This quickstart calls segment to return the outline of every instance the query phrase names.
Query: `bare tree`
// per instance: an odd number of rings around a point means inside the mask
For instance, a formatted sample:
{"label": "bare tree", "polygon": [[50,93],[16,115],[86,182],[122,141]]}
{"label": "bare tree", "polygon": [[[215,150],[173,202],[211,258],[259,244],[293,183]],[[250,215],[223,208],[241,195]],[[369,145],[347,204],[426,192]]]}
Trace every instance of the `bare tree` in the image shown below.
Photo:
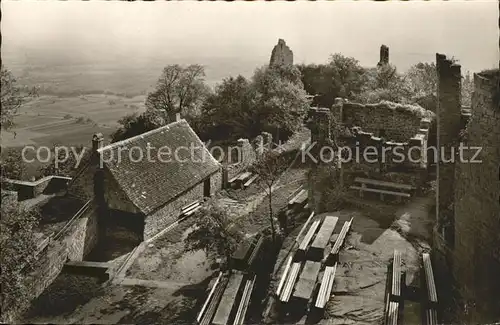
{"label": "bare tree", "polygon": [[268,149],[252,168],[254,172],[260,176],[261,182],[265,187],[268,193],[269,214],[273,244],[276,243],[276,233],[274,224],[273,209],[272,205],[273,203],[273,188],[278,182],[281,176],[291,165],[290,160],[286,153],[279,153]]}
{"label": "bare tree", "polygon": [[207,87],[204,83],[205,72],[203,66],[199,65],[191,65],[184,67],[177,65],[170,65],[165,67],[156,85],[156,89],[148,94],[146,101],[146,106],[151,109],[166,111],[171,121],[175,117],[176,113],[190,114],[194,110],[198,109],[207,91]]}
{"label": "bare tree", "polygon": [[30,89],[21,87],[17,84],[17,81],[11,72],[2,65],[1,68],[1,114],[0,125],[1,127],[7,129],[13,127],[13,116],[17,113],[19,108],[30,99],[37,96],[37,89],[35,88]]}

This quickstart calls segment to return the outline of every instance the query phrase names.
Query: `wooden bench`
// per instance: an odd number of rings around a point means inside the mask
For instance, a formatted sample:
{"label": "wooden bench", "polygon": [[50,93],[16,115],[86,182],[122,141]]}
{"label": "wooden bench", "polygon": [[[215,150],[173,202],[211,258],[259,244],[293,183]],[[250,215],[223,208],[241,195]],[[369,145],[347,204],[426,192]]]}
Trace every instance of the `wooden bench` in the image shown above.
{"label": "wooden bench", "polygon": [[245,189],[251,185],[259,176],[260,175],[256,174],[250,178],[243,184],[243,188]]}
{"label": "wooden bench", "polygon": [[321,261],[324,257],[324,252],[326,247],[330,241],[330,239],[335,229],[336,225],[338,221],[338,217],[326,216],[321,227],[316,236],[309,250],[308,255],[309,259],[316,261]]}
{"label": "wooden bench", "polygon": [[202,319],[205,314],[205,312],[210,303],[211,302],[215,292],[218,287],[219,283],[221,280],[223,274],[220,271],[219,275],[211,289],[211,290],[202,307],[202,308],[199,313],[196,320],[198,324],[200,323]]}
{"label": "wooden bench", "polygon": [[397,302],[389,302],[388,307],[387,315],[387,319],[386,324],[389,325],[398,325],[399,311],[399,303]]}
{"label": "wooden bench", "polygon": [[321,262],[306,261],[300,276],[297,282],[293,296],[296,298],[302,299],[307,302],[311,299],[316,283],[317,278],[319,274],[321,266]]}
{"label": "wooden bench", "polygon": [[205,313],[200,313],[198,317],[198,325],[210,325],[219,305],[220,300],[223,294],[228,282],[228,278],[223,278],[218,284],[213,287],[214,291],[212,297],[206,300],[207,305]]}
{"label": "wooden bench", "polygon": [[241,285],[243,281],[243,274],[239,273],[233,273],[230,277],[219,304],[213,320],[211,324],[218,325],[228,325],[230,322],[231,312],[235,303],[236,303],[238,293],[239,293]]}
{"label": "wooden bench", "polygon": [[288,207],[291,208],[297,203],[298,204],[300,204],[307,200],[307,191],[303,189],[302,188],[288,203]]}
{"label": "wooden bench", "polygon": [[245,320],[247,310],[249,305],[255,282],[256,277],[254,274],[253,278],[249,279],[245,282],[243,293],[237,311],[233,325],[243,325]]}
{"label": "wooden bench", "polygon": [[436,325],[438,324],[437,319],[437,311],[433,308],[427,308],[425,312],[425,317],[424,324],[427,325]]}
{"label": "wooden bench", "polygon": [[326,266],[321,283],[317,299],[314,307],[322,309],[325,308],[327,302],[330,300],[337,266],[336,262],[334,266]]}
{"label": "wooden bench", "polygon": [[[361,184],[358,186],[351,186],[350,189],[359,190],[360,197],[363,197],[363,192],[369,192],[376,193],[380,194],[380,199],[384,201],[384,195],[390,195],[395,196],[398,200],[402,197],[406,198],[410,198],[412,193],[416,188],[410,185],[376,180],[357,177],[353,182]],[[371,187],[367,187],[368,184]]]}
{"label": "wooden bench", "polygon": [[315,220],[311,225],[308,230],[304,238],[301,242],[298,249],[299,254],[305,254],[319,226],[320,222],[320,220]]}
{"label": "wooden bench", "polygon": [[301,267],[301,263],[300,262],[297,262],[293,263],[287,276],[286,281],[281,293],[280,297],[280,301],[285,303],[288,302],[291,296],[294,287]]}
{"label": "wooden bench", "polygon": [[424,271],[427,293],[427,298],[429,305],[433,306],[437,304],[438,300],[436,288],[434,278],[430,256],[427,252],[422,254],[423,264],[423,271]]}
{"label": "wooden bench", "polygon": [[229,182],[231,186],[231,188],[236,189],[237,189],[241,188],[245,181],[246,182],[252,175],[252,173],[250,172],[243,172],[232,178]]}
{"label": "wooden bench", "polygon": [[391,300],[399,301],[401,298],[402,287],[401,283],[402,273],[402,259],[401,252],[396,250],[395,249],[392,265],[392,270],[391,293]]}
{"label": "wooden bench", "polygon": [[181,208],[181,214],[183,214],[183,215],[198,207],[200,204],[199,200],[196,200],[191,203]]}
{"label": "wooden bench", "polygon": [[353,218],[351,218],[350,221],[346,221],[343,226],[339,235],[338,236],[330,253],[330,256],[335,256],[339,254],[340,250],[343,245],[348,232],[349,232],[350,228],[352,224]]}

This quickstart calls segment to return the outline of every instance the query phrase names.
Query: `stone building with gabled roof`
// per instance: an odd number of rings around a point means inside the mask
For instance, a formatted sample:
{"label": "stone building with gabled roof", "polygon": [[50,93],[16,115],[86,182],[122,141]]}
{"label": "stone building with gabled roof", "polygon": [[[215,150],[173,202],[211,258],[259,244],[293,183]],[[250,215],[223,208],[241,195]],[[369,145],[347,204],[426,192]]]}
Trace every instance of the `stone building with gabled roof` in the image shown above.
{"label": "stone building with gabled roof", "polygon": [[210,196],[222,188],[222,166],[211,154],[197,135],[185,120],[181,120],[131,138],[102,147],[102,136],[94,136],[93,143],[95,160],[94,173],[94,195],[98,203],[102,207],[103,219],[114,224],[125,224],[133,229],[143,241],[150,238],[177,220],[183,206]]}

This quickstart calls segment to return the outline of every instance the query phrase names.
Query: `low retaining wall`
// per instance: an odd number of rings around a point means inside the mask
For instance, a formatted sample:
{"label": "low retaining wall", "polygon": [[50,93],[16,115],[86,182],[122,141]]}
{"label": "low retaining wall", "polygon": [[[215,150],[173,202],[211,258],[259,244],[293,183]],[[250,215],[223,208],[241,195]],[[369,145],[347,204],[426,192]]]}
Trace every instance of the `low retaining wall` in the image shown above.
{"label": "low retaining wall", "polygon": [[[30,288],[30,295],[29,300],[32,301],[42,294],[45,289],[55,280],[62,270],[65,264],[68,260],[77,261],[82,261],[85,256],[96,246],[98,238],[97,212],[94,206],[90,206],[80,217],[73,221],[71,225],[62,235],[60,239],[56,240],[49,238],[48,245],[39,254],[32,272],[22,280],[27,287]],[[24,312],[28,306],[19,306],[20,309],[16,311],[9,311],[13,320]]]}
{"label": "low retaining wall", "polygon": [[24,181],[9,179],[4,179],[3,181],[8,187],[14,191],[18,192],[18,201],[34,198],[41,194],[54,193],[61,191],[65,189],[67,184],[71,179],[70,177],[56,176],[48,176],[35,181]]}

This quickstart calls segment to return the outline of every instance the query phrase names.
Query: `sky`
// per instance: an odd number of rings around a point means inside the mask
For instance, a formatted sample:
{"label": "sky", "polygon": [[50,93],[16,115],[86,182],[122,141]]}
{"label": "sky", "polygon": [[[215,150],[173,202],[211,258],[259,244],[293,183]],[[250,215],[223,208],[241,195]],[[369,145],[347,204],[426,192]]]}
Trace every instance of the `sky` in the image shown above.
{"label": "sky", "polygon": [[499,6],[496,0],[381,2],[362,1],[284,2],[199,2],[190,1],[168,2],[77,1],[5,1],[1,2],[2,12],[2,54],[5,62],[22,61],[31,64],[42,64],[46,62],[65,62],[72,64],[96,61],[117,62],[131,64],[145,64],[154,60],[165,62],[181,58],[192,63],[213,59],[267,63],[273,47],[281,37],[294,52],[294,63],[325,63],[330,54],[339,52],[356,58],[365,66],[373,66],[377,64],[380,44],[387,44],[390,49],[390,61],[402,70],[420,61],[434,61],[436,52],[456,57],[465,69],[475,72],[487,68],[499,67]]}

